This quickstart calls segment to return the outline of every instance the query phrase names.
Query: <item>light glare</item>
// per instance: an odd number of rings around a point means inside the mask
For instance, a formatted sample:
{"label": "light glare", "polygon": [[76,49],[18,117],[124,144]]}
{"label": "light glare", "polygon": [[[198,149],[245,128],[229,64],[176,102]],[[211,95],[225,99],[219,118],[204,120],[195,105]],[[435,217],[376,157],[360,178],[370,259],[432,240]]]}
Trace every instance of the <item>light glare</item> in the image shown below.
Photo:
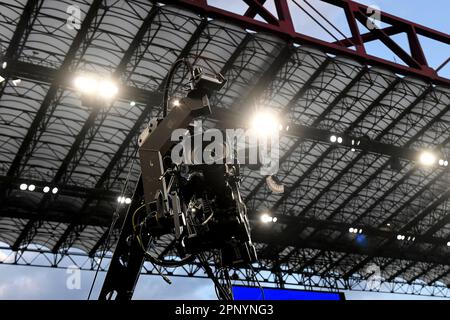
{"label": "light glare", "polygon": [[28,185],[24,183],[20,184],[20,190],[24,191],[25,190],[28,188]]}
{"label": "light glare", "polygon": [[98,88],[98,94],[102,97],[108,99],[113,98],[118,92],[118,88],[116,85],[116,84],[109,80],[104,80],[100,82]]}
{"label": "light glare", "polygon": [[94,93],[97,89],[98,84],[96,79],[89,77],[83,76],[80,76],[76,77],[74,82],[76,89],[85,94],[90,94]]}
{"label": "light glare", "polygon": [[264,214],[261,216],[261,220],[263,223],[267,223],[272,221],[272,219],[268,214]]}
{"label": "light glare", "polygon": [[255,114],[251,121],[251,128],[257,135],[262,136],[269,136],[274,134],[279,131],[280,123],[276,115],[271,112],[267,111],[263,111]]}
{"label": "light glare", "polygon": [[422,164],[426,166],[430,166],[434,164],[436,161],[436,156],[430,152],[426,151],[425,151],[423,152],[422,152],[419,159]]}

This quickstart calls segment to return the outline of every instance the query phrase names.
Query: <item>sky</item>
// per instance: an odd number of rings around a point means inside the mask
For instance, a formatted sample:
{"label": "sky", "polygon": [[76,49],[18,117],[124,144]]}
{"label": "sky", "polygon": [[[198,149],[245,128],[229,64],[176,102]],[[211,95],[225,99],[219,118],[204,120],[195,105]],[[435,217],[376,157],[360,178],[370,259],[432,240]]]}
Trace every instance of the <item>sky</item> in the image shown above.
{"label": "sky", "polygon": [[[86,271],[81,273],[81,278],[80,288],[68,289],[67,282],[70,276],[64,269],[44,268],[4,265],[0,265],[0,299],[75,299],[86,300],[94,273]],[[368,5],[375,4],[383,10],[392,14],[397,15],[443,32],[450,33],[450,25],[448,14],[450,10],[450,1],[446,0],[379,0],[375,1],[367,0],[358,1]],[[141,276],[136,288],[134,299],[215,299],[214,289],[210,280],[205,279],[183,278],[172,277],[173,285],[168,285],[159,276]],[[367,300],[374,299],[431,299],[428,297],[423,297],[406,295],[359,292],[345,292],[347,299]],[[424,42],[424,49],[432,66],[436,66],[443,62],[448,56],[448,47],[442,50],[442,46],[431,42]],[[236,12],[245,11],[245,7],[240,0],[210,0],[211,4],[220,6],[226,2],[227,8]],[[322,35],[318,29],[303,21],[297,21],[294,16],[297,32]],[[96,298],[106,273],[100,273],[95,286],[92,297]],[[331,13],[333,23],[337,26],[343,26],[344,22],[341,16],[335,16]],[[441,76],[450,77],[450,65],[442,70]],[[381,50],[374,48],[374,53],[386,54]],[[323,12],[327,12],[328,7],[317,7]],[[312,4],[318,1],[310,0]]]}

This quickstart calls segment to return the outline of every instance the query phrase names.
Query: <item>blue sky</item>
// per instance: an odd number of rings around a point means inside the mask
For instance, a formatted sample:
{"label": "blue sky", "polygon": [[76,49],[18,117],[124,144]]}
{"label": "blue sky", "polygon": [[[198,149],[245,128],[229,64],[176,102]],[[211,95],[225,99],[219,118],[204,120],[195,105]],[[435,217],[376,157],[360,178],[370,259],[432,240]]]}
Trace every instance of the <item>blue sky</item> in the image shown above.
{"label": "blue sky", "polygon": [[[0,299],[86,299],[93,276],[93,272],[82,272],[81,290],[70,290],[66,288],[67,275],[65,270],[59,269],[25,267],[21,266],[0,265]],[[385,11],[450,34],[449,14],[450,10],[450,1],[446,0],[394,0],[360,0],[360,2],[370,5],[375,4]],[[186,278],[172,278],[173,284],[168,286],[160,277],[152,276],[144,276],[139,279],[134,298],[139,299],[215,299],[214,288],[209,280]],[[430,64],[434,66],[438,65],[446,59],[449,55],[448,47],[443,47],[431,42],[425,42],[424,49],[430,60]],[[419,299],[424,297],[358,292],[346,293],[348,299]],[[237,11],[245,9],[238,0],[228,0],[226,6]],[[298,22],[297,27],[308,33],[318,32],[316,28]],[[94,291],[93,297],[97,297],[99,289],[105,274],[101,272]],[[344,22],[341,17],[336,16],[332,20],[337,26],[341,26]],[[443,76],[450,77],[450,65],[441,72]],[[210,0],[217,5],[225,2],[221,0]],[[379,49],[375,48],[375,53]]]}

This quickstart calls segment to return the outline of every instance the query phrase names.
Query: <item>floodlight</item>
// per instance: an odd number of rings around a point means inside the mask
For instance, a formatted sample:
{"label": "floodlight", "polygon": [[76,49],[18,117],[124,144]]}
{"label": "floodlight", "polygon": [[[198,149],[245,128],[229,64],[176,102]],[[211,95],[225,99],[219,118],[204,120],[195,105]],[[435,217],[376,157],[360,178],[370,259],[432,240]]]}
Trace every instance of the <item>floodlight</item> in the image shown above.
{"label": "floodlight", "polygon": [[98,95],[103,98],[109,99],[113,98],[117,95],[118,91],[118,88],[116,84],[110,80],[101,80],[98,86]]}
{"label": "floodlight", "polygon": [[272,222],[273,219],[272,218],[269,214],[265,213],[266,214],[261,215],[261,220],[263,223],[267,223]]}
{"label": "floodlight", "polygon": [[436,156],[432,153],[428,151],[423,151],[420,155],[419,159],[420,163],[426,166],[430,166],[434,164],[436,161]]}
{"label": "floodlight", "polygon": [[84,94],[92,94],[97,90],[98,84],[97,80],[91,77],[83,76],[79,76],[75,78],[74,82],[75,88]]}
{"label": "floodlight", "polygon": [[50,187],[46,186],[43,188],[43,192],[46,193],[48,193],[50,191]]}
{"label": "floodlight", "polygon": [[279,127],[280,123],[277,116],[273,112],[267,111],[260,111],[253,115],[251,122],[251,128],[257,135],[262,136],[269,136],[279,131]]}
{"label": "floodlight", "polygon": [[55,194],[58,192],[58,188],[56,187],[55,186],[52,190],[52,193]]}
{"label": "floodlight", "polygon": [[20,190],[24,191],[25,190],[28,188],[28,185],[24,183],[20,184]]}

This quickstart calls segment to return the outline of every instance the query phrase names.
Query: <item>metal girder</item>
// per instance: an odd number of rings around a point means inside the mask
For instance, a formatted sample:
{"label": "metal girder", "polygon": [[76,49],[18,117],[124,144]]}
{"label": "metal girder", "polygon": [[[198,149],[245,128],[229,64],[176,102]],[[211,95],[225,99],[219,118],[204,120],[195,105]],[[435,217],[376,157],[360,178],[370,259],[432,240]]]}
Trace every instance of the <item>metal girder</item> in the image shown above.
{"label": "metal girder", "polygon": [[[389,165],[389,161],[386,161],[383,165],[372,174],[369,179],[365,180],[356,190],[327,217],[328,220],[333,218],[335,216],[357,195],[376,177]],[[417,97],[401,114],[394,122],[389,124],[387,128],[380,134],[380,136],[392,129],[398,121],[399,121],[407,114],[431,92],[432,88],[430,85],[426,90]],[[367,210],[354,221],[354,224],[367,215],[374,208],[399,185],[415,171],[416,167],[403,177],[380,198]],[[450,104],[434,118],[434,120],[428,123],[415,134],[406,144],[407,147],[412,144],[415,140],[426,132],[430,128],[432,124],[446,114],[450,107]],[[344,172],[350,170],[350,167],[354,165],[359,158],[358,156],[357,158],[343,170]],[[309,238],[313,236],[317,231],[313,231]],[[325,189],[328,189],[332,186],[328,185]],[[344,175],[341,172],[338,176]],[[335,178],[332,183],[336,183]],[[306,209],[301,212],[306,213]]]}
{"label": "metal girder", "polygon": [[[365,152],[361,152],[331,181],[299,214],[299,216],[303,216],[319,201],[322,196],[330,190],[332,186],[336,184],[366,153]],[[431,87],[426,90],[411,103],[400,115],[395,121],[391,122],[387,128],[383,130],[383,132],[373,140],[378,141],[385,133],[390,131],[395,125],[419,103],[420,103],[431,90]],[[355,190],[350,197],[349,197],[330,215],[329,219],[333,218],[336,214],[346,206],[352,198],[360,192],[372,179],[372,177],[368,179]],[[376,176],[381,173],[384,169],[388,167],[390,161],[386,161],[374,174]],[[415,139],[411,139],[407,144],[406,147],[415,141]],[[419,133],[425,132],[422,129]],[[418,137],[419,135],[414,136]]]}
{"label": "metal girder", "polygon": [[230,70],[238,58],[247,46],[250,41],[254,38],[254,35],[250,33],[246,33],[245,37],[243,39],[233,52],[229,59],[227,61],[221,69],[220,74],[224,75]]}
{"label": "metal girder", "polygon": [[[62,180],[64,184],[73,172],[88,148],[92,140],[97,133],[100,126],[106,118],[111,107],[114,102],[110,102],[110,106],[102,112],[100,106],[94,106],[93,110],[86,121],[57,172],[52,182],[56,184]],[[113,79],[121,79],[127,72],[127,67],[131,62],[135,52],[139,52],[138,48],[142,43],[144,38],[149,31],[153,21],[159,12],[159,6],[154,6],[143,21],[140,28],[133,39],[113,74]],[[64,233],[52,249],[52,252],[57,252],[67,239],[71,239],[71,234],[74,230],[76,225],[76,221],[79,217],[75,216],[72,222],[67,228]],[[124,82],[127,82],[132,73],[128,72],[128,76],[126,76]],[[97,120],[98,124],[96,126],[96,119],[100,113],[100,119]],[[141,54],[145,53],[145,50],[141,50]],[[69,169],[69,164],[72,167]]]}
{"label": "metal girder", "polygon": [[[277,237],[279,238],[274,240],[274,232],[269,233],[265,230],[253,230],[252,237],[253,242],[271,245],[278,244],[285,246],[292,246],[298,249],[311,249],[322,250],[324,253],[329,251],[362,256],[374,256],[386,258],[401,259],[419,262],[432,263],[436,263],[444,265],[448,265],[448,260],[445,254],[424,255],[422,252],[408,248],[398,247],[394,245],[386,246],[380,251],[376,245],[365,247],[359,245],[353,241],[348,241],[336,242],[328,238],[323,238],[306,242],[302,239]],[[351,275],[355,274],[355,270],[342,275],[343,279],[347,279]],[[273,259],[260,254],[262,258],[265,258],[273,261]],[[292,256],[290,261],[295,261],[295,256]],[[361,262],[368,258],[362,258]],[[355,266],[352,263],[349,267]],[[281,232],[276,234],[281,236]],[[359,261],[356,265],[360,264]]]}
{"label": "metal girder", "polygon": [[230,110],[234,111],[238,109],[244,110],[248,110],[249,107],[253,105],[271,83],[276,75],[283,66],[290,58],[294,51],[290,44],[286,44],[275,59],[273,63],[269,65],[269,66],[261,76],[253,87],[248,95],[242,99],[238,99],[230,108]]}
{"label": "metal girder", "polygon": [[[392,51],[409,64],[406,66],[368,54],[364,48],[364,41],[359,41],[359,50],[353,50],[339,43],[332,43],[308,36],[295,31],[288,5],[284,9],[284,15],[278,11],[278,17],[266,15],[263,21],[256,20],[252,15],[244,16],[209,5],[207,0],[161,0],[162,3],[171,4],[211,17],[215,18],[253,30],[272,33],[296,43],[316,46],[330,53],[347,56],[363,62],[384,67],[399,73],[418,76],[436,83],[448,85],[450,80],[439,76],[436,71],[428,66],[419,40],[418,35],[444,43],[450,44],[450,36],[415,23],[381,12],[381,20],[401,32],[406,32],[411,50],[411,54],[403,51],[395,39],[390,37],[390,33],[385,33],[383,29],[373,28],[368,31],[376,37],[383,41],[388,47]],[[348,0],[321,0],[334,6],[348,10],[351,14],[347,16],[347,22],[350,29],[359,39],[361,35],[358,29],[354,27],[357,20],[362,21],[364,25],[369,18],[368,7],[364,5]],[[267,14],[267,9],[259,2],[253,1],[249,2],[243,1],[250,5],[250,11]],[[284,19],[287,15],[289,19]]]}
{"label": "metal girder", "polygon": [[437,265],[438,264],[431,264],[431,266],[428,266],[425,268],[419,273],[415,275],[407,281],[411,284],[415,281],[419,279],[423,276],[427,274],[430,270],[434,269]]}
{"label": "metal girder", "polygon": [[[38,137],[36,137],[40,128],[45,127],[49,117],[53,113],[48,110],[53,109],[58,103],[62,93],[60,89],[59,80],[55,80],[49,89],[20,147],[8,171],[8,176],[16,176],[19,172],[25,157],[30,156],[37,142]],[[89,31],[93,28],[94,34],[104,14],[104,9],[102,15],[98,18],[97,16],[102,8],[102,0],[95,0],[91,6],[84,20],[67,53],[59,71],[59,74],[63,75],[79,63],[81,57],[86,50],[93,37],[93,34],[89,35]]]}
{"label": "metal girder", "polygon": [[[282,203],[302,182],[311,172],[317,168],[318,164],[324,160],[335,147],[331,146],[324,152],[321,155],[305,172],[299,179],[295,181],[291,187],[289,192],[284,193],[276,203],[272,207],[270,211],[274,212]],[[397,78],[388,85],[388,86],[366,109],[363,113],[359,115],[357,119],[344,132],[350,132],[358,123],[364,119],[366,115],[382,101],[401,80]],[[287,236],[292,236],[298,231],[298,226],[293,225],[289,225],[286,230]],[[348,88],[343,95],[339,94],[339,96],[332,102],[337,101],[336,104],[340,101],[351,88],[350,86],[345,87]],[[356,157],[362,157],[362,153]],[[316,119],[317,123],[322,120]],[[327,110],[332,110],[328,106]],[[357,77],[360,75],[358,73]]]}
{"label": "metal girder", "polygon": [[[299,99],[301,99],[310,87],[312,83],[316,80],[329,64],[331,60],[326,57],[324,60],[313,73],[306,81],[304,85],[300,89],[288,103],[285,109],[291,109]],[[245,200],[244,200],[247,204],[254,196],[265,184],[265,179],[261,179],[261,180],[253,189],[247,196]],[[295,143],[286,153],[280,160],[280,163],[284,162],[286,159],[295,149],[301,142],[301,140]],[[358,81],[359,73],[351,83]],[[343,90],[348,92],[350,86],[350,85]],[[336,100],[331,103],[337,103]]]}
{"label": "metal girder", "polygon": [[417,263],[414,261],[410,262],[407,262],[405,266],[401,268],[393,274],[387,279],[388,282],[394,280],[399,276],[405,272]]}
{"label": "metal girder", "polygon": [[[28,159],[31,155],[39,139],[39,133],[44,131],[54,110],[58,105],[63,92],[60,87],[60,83],[57,79],[50,87],[19,149],[7,173],[8,176],[15,176],[20,174],[20,169],[24,162],[26,163]],[[92,40],[95,33],[107,10],[102,5],[102,0],[95,0],[91,5],[87,14],[80,27],[80,29],[74,39],[67,53],[59,71],[61,75],[75,68]],[[36,229],[34,220],[30,220],[21,232],[13,246],[13,250],[18,250],[24,240],[29,238],[29,232]],[[39,212],[45,207],[45,203],[41,203],[38,209]],[[27,157],[24,161],[23,157]]]}
{"label": "metal girder", "polygon": [[[35,82],[39,82],[49,84],[53,83],[55,81],[59,81],[59,85],[69,90],[73,90],[72,80],[70,74],[58,75],[59,69],[47,66],[40,65],[22,61],[16,61],[9,66],[10,74],[22,79],[26,79]],[[160,92],[151,91],[137,87],[127,85],[123,83],[116,99],[132,100],[141,103],[147,103],[162,96]]]}
{"label": "metal girder", "polygon": [[450,267],[449,269],[442,273],[437,276],[427,283],[429,285],[431,285],[435,283],[441,279],[445,277],[450,274]]}
{"label": "metal girder", "polygon": [[[308,289],[323,288],[334,291],[344,290],[348,289],[360,291],[373,291],[366,286],[366,281],[358,277],[351,277],[348,282],[344,282],[338,274],[326,274],[327,280],[319,276],[315,273],[307,272],[294,272],[289,274],[285,274],[283,278],[284,285],[293,286],[299,289]],[[20,265],[59,268],[66,268],[66,264],[54,254],[48,250],[42,249],[38,250],[32,249],[27,250],[28,256],[20,255],[16,252],[12,252],[6,247],[0,247],[1,250],[5,253],[6,257],[1,263],[7,265]],[[260,283],[271,286],[276,286],[278,282],[277,276],[271,265],[270,261],[263,260],[253,270],[243,269],[238,269],[234,271],[232,278],[233,284],[256,285],[256,280],[252,280],[254,273]],[[207,278],[198,262],[194,262],[185,266],[174,269],[160,268],[161,274],[171,277]],[[78,266],[80,270],[95,271],[98,266],[98,257],[94,256],[89,256],[84,253],[70,253],[69,255],[71,264]],[[443,286],[431,287],[424,284],[415,284],[416,288],[415,293],[420,295],[431,296],[450,297],[450,290]],[[396,281],[388,282],[382,280],[378,292],[397,293],[408,293],[412,291],[411,285]],[[146,263],[140,274],[147,275],[159,276],[159,272],[151,264]],[[107,255],[100,266],[99,271],[106,272],[111,256]]]}
{"label": "metal girder", "polygon": [[[309,174],[313,170],[317,167],[319,163],[331,153],[335,146],[330,146],[308,169],[290,188],[290,192],[283,193],[283,194],[272,207],[271,211],[275,211],[282,203],[286,198],[290,196],[292,191],[294,191]],[[387,88],[366,108],[364,112],[360,114],[356,120],[346,129],[344,133],[347,133],[352,131],[354,127],[366,117],[366,115],[370,113],[372,109],[376,107],[391,91],[401,80],[398,78],[391,82]],[[313,126],[317,125],[322,120],[325,115],[325,111],[321,117],[317,118]],[[361,153],[355,158],[357,159],[355,162],[361,158],[363,154]],[[339,100],[346,95],[342,95]],[[377,138],[373,140],[378,140],[379,136]],[[346,167],[350,169],[350,165]],[[328,112],[332,110],[328,107],[329,111]],[[343,175],[342,171],[340,174]]]}
{"label": "metal girder", "polygon": [[[361,215],[357,219],[351,223],[354,227],[362,218],[368,214],[384,199],[394,190],[406,180],[417,168],[415,167],[412,169],[396,183],[374,203]],[[393,217],[399,213],[407,206],[409,202],[414,200],[415,196],[409,199],[404,205],[393,214],[390,216]],[[432,181],[428,183],[426,187],[416,194],[420,194],[428,189],[425,188],[431,186],[441,176],[436,176]],[[395,233],[391,235],[391,238],[395,238],[396,234],[401,234],[401,232],[404,232],[403,228]],[[430,238],[433,236],[424,234],[419,237],[424,238]],[[442,246],[445,242],[445,241],[438,244],[435,244],[435,248]],[[345,234],[342,231],[341,234],[335,239],[338,240]],[[419,219],[414,219],[413,225],[417,223]],[[317,232],[315,230],[310,236],[310,237]]]}
{"label": "metal girder", "polygon": [[[449,198],[450,194],[450,189],[445,192],[437,199],[419,213],[413,220],[409,222],[403,227],[399,231],[400,234],[407,231],[419,221],[433,210],[440,205]],[[361,261],[347,272],[344,276],[344,278],[348,278],[348,276],[358,270],[374,257],[377,254],[383,250],[386,246],[395,241],[395,237],[390,239],[383,242],[385,243],[379,245],[376,251]],[[394,217],[400,212],[409,204],[409,202],[416,198],[427,189],[428,189],[429,185],[435,182],[439,176],[437,178],[433,179],[431,183],[429,183],[415,194],[411,198],[411,199],[404,204],[389,217]],[[387,219],[388,222],[391,219]]]}
{"label": "metal girder", "polygon": [[[362,184],[337,208],[333,211],[327,219],[331,219],[335,216],[357,195],[377,176],[390,165],[388,160],[381,166],[376,170],[374,174]],[[370,211],[390,194],[399,185],[404,181],[418,169],[418,166],[415,166],[398,181],[381,197],[367,210],[362,215],[358,216],[356,222],[366,216]],[[450,110],[450,105],[442,111],[430,122],[415,134],[405,145],[407,147],[413,143],[419,137],[425,133],[434,122],[438,120],[447,113],[448,110]],[[430,89],[426,89],[419,97],[417,97],[414,101],[409,107],[405,109],[403,113],[397,118],[396,123],[401,119],[409,112],[429,93]],[[349,166],[352,165],[353,166],[360,157],[358,157],[341,172],[345,172],[349,170]],[[387,130],[383,130],[387,132],[396,125],[395,124],[388,126]],[[332,186],[328,186],[324,189],[328,189]],[[306,213],[307,209],[302,212]]]}
{"label": "metal girder", "polygon": [[435,234],[438,231],[449,223],[450,223],[450,215],[446,215],[434,225],[424,233],[424,236],[431,236]]}
{"label": "metal girder", "polygon": [[0,98],[1,98],[7,85],[9,77],[11,76],[10,71],[10,65],[18,59],[21,53],[31,31],[40,9],[43,3],[43,0],[28,0],[23,10],[15,31],[4,56],[2,60],[7,61],[8,65],[5,71],[6,73],[6,79],[0,87]]}

